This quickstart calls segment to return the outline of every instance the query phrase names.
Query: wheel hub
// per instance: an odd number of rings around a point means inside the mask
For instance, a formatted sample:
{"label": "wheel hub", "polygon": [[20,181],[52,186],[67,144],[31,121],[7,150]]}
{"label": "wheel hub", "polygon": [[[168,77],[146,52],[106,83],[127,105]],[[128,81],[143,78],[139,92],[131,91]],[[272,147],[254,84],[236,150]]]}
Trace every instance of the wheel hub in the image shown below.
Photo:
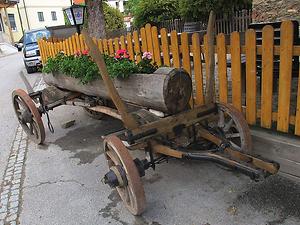
{"label": "wheel hub", "polygon": [[128,182],[126,177],[126,173],[123,167],[119,165],[115,166],[112,166],[109,171],[110,172],[106,173],[103,179],[103,181],[104,183],[109,185],[111,188],[122,187],[127,186]]}

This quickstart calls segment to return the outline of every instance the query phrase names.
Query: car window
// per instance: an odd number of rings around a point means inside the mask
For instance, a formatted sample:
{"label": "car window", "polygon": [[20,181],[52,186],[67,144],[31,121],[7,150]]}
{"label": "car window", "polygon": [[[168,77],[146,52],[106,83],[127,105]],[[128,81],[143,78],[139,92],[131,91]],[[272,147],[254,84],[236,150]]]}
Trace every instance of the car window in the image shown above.
{"label": "car window", "polygon": [[40,31],[28,32],[30,33],[25,33],[24,40],[24,44],[26,45],[32,43],[37,43],[38,40],[45,37],[45,38],[49,38],[50,36],[50,32],[47,30],[38,30]]}

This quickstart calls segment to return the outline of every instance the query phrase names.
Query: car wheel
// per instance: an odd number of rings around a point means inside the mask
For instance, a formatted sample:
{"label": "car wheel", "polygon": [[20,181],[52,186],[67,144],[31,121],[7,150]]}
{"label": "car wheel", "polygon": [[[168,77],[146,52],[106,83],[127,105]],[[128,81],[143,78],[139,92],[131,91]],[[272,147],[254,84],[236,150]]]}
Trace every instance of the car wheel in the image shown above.
{"label": "car wheel", "polygon": [[35,67],[28,67],[26,64],[25,68],[26,66],[26,70],[28,74],[30,74],[36,72],[37,68]]}

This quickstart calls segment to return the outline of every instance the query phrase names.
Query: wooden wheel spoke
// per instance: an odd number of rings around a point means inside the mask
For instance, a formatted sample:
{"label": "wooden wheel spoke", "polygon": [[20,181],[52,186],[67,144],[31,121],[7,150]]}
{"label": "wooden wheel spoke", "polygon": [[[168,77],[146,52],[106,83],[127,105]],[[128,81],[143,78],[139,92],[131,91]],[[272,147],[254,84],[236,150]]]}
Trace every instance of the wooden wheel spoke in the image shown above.
{"label": "wooden wheel spoke", "polygon": [[228,132],[230,128],[231,128],[234,122],[232,118],[225,124],[225,125],[223,129],[224,132]]}
{"label": "wooden wheel spoke", "polygon": [[219,114],[218,127],[223,128],[225,124],[225,119],[224,112],[221,110],[219,110],[218,113]]}
{"label": "wooden wheel spoke", "polygon": [[34,127],[33,129],[34,126],[32,121],[30,124],[29,122],[29,129],[31,134],[35,134],[33,133]]}
{"label": "wooden wheel spoke", "polygon": [[229,134],[225,134],[225,137],[230,139],[231,138],[240,138],[240,133],[227,133]]}
{"label": "wooden wheel spoke", "polygon": [[238,150],[242,149],[241,148],[241,146],[239,146],[235,143],[232,141],[230,141],[231,146],[235,149]]}

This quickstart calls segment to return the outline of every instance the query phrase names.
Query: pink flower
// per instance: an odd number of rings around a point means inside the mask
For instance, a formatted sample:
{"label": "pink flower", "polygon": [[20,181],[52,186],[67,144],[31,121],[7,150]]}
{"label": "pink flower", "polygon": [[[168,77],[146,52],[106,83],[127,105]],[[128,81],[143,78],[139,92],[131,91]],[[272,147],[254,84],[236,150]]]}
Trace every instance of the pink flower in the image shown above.
{"label": "pink flower", "polygon": [[142,58],[142,59],[146,59],[151,60],[152,58],[152,53],[150,52],[144,52]]}
{"label": "pink flower", "polygon": [[119,55],[126,54],[128,52],[124,49],[121,49],[117,51],[116,54]]}
{"label": "pink flower", "polygon": [[86,49],[87,50],[83,50],[82,53],[84,55],[88,55],[89,51]]}

